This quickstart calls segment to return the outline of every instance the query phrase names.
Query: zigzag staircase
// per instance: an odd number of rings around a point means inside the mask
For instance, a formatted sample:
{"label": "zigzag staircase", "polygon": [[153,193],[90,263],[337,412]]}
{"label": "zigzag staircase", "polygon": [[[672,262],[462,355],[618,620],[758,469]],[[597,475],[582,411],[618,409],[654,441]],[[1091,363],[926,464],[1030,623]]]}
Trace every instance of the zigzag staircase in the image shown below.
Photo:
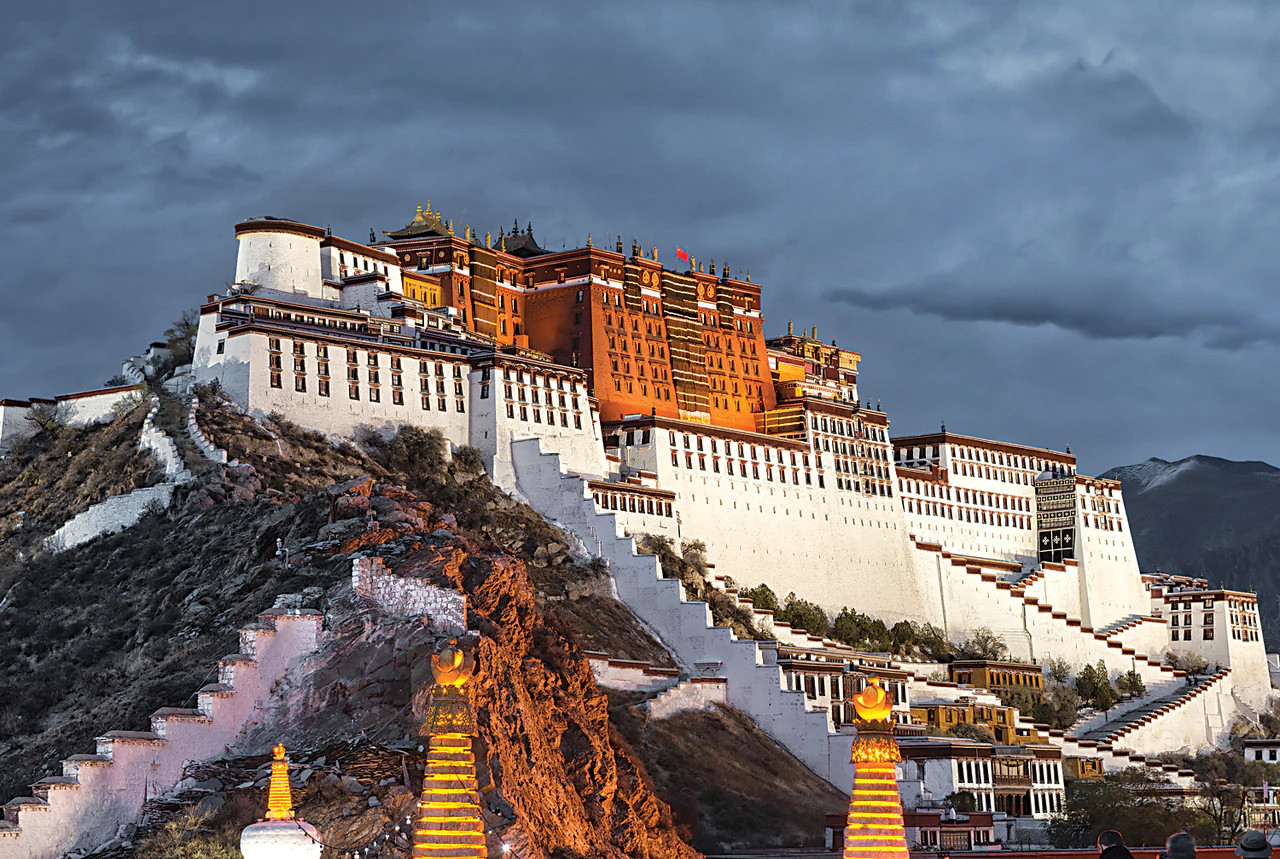
{"label": "zigzag staircase", "polygon": [[726,678],[728,703],[741,710],[816,773],[846,791],[853,780],[846,761],[852,736],[831,733],[827,712],[806,709],[804,692],[784,689],[782,670],[776,663],[776,641],[741,640],[728,628],[714,625],[709,607],[705,602],[685,600],[681,582],[663,577],[657,557],[637,553],[632,538],[620,536],[616,515],[598,511],[585,479],[561,472],[559,455],[543,453],[536,438],[511,443],[518,490],[536,509],[590,546],[599,546],[599,556],[608,562],[620,599],[659,637],[683,667]]}
{"label": "zigzag staircase", "polygon": [[62,762],[62,775],[44,778],[32,786],[32,795],[13,799],[4,805],[0,829],[0,856],[4,859],[54,859],[74,850],[90,850],[114,836],[120,826],[136,819],[146,801],[175,787],[188,763],[222,755],[256,717],[276,683],[301,656],[315,649],[323,616],[312,609],[272,609],[258,616],[258,622],[239,629],[239,652],[220,659],[217,682],[200,688],[195,708],[161,708],[151,715],[150,731],[110,731],[97,738],[95,754],[75,754]]}

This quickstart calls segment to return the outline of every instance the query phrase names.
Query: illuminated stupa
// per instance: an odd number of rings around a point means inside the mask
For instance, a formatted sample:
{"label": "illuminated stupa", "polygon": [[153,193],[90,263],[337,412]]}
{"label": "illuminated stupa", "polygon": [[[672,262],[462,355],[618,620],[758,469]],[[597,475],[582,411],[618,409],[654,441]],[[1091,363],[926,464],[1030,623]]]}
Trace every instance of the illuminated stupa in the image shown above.
{"label": "illuminated stupa", "polygon": [[891,718],[892,696],[873,678],[854,699],[857,734],[852,747],[851,762],[854,768],[854,778],[844,840],[844,859],[909,859],[903,823],[903,811],[894,766],[901,761],[901,754],[894,736]]}
{"label": "illuminated stupa", "polygon": [[411,855],[416,859],[447,857],[451,859],[485,859],[487,852],[481,817],[472,738],[476,733],[474,717],[463,688],[474,672],[474,658],[460,646],[456,639],[451,639],[430,659],[434,682],[429,710],[422,729],[429,737],[428,756]]}
{"label": "illuminated stupa", "polygon": [[264,819],[245,828],[241,834],[240,847],[244,859],[319,859],[323,846],[316,828],[296,817],[293,811],[285,747],[278,744],[274,747],[268,798],[268,809]]}

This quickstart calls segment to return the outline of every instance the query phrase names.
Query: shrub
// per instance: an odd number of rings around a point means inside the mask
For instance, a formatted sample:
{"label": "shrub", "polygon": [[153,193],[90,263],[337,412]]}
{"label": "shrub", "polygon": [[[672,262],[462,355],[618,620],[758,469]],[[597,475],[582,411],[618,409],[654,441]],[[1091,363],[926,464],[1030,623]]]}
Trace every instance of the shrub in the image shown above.
{"label": "shrub", "polygon": [[959,646],[959,654],[967,659],[1005,660],[1009,658],[1009,648],[1003,639],[989,628],[984,626],[975,629],[973,635]]}
{"label": "shrub", "polygon": [[826,637],[830,630],[831,621],[825,610],[815,603],[799,597],[792,591],[787,596],[782,605],[775,613],[775,620],[788,624],[793,628],[802,629],[813,635]]}

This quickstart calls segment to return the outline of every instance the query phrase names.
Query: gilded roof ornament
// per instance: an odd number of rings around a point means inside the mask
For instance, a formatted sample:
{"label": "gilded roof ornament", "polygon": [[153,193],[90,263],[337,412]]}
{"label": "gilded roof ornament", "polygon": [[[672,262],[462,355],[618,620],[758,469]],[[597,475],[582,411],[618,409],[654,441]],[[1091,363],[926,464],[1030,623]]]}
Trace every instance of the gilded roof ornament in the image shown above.
{"label": "gilded roof ornament", "polygon": [[887,721],[890,717],[893,701],[892,696],[884,689],[880,687],[878,678],[869,678],[866,688],[852,698],[858,718],[867,722],[874,722]]}

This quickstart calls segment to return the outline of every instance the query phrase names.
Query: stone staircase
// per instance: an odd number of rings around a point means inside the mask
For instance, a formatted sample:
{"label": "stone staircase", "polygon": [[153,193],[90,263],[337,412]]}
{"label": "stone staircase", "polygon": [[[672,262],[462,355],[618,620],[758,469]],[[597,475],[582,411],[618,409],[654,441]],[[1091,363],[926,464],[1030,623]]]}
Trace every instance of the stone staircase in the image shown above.
{"label": "stone staircase", "polygon": [[727,703],[746,713],[754,722],[820,776],[845,790],[851,789],[852,773],[847,764],[852,735],[830,733],[828,713],[807,709],[803,692],[784,689],[782,670],[777,664],[776,641],[741,640],[727,627],[714,626],[707,603],[687,600],[679,580],[663,578],[657,556],[637,554],[632,538],[622,536],[615,514],[598,510],[585,479],[561,471],[559,455],[543,453],[537,438],[511,442],[518,491],[536,510],[590,546],[599,546],[599,556],[607,562],[620,599],[655,633],[687,673],[706,675],[708,671],[726,682]]}
{"label": "stone staircase", "polygon": [[67,521],[45,541],[45,548],[57,552],[73,548],[99,536],[117,532],[135,524],[155,506],[166,510],[171,502],[175,488],[193,479],[172,439],[156,425],[155,419],[160,407],[159,400],[152,396],[150,409],[144,421],[139,441],[139,450],[149,450],[164,470],[165,476],[161,483],[113,496],[95,504]]}
{"label": "stone staircase", "polygon": [[[1027,655],[1038,660],[1050,655],[1065,658],[1074,665],[1093,664],[1102,659],[1115,672],[1132,669],[1139,673],[1152,694],[1170,691],[1180,686],[1186,673],[1163,664],[1159,659],[1128,645],[1118,632],[1104,633],[1084,624],[1080,618],[1072,616],[1040,598],[1026,593],[1026,587],[1004,579],[996,572],[983,569],[973,559],[954,557],[942,550],[941,561],[951,564],[954,572],[963,571],[964,576],[950,575],[947,581],[961,593],[952,595],[971,599],[984,609],[980,616],[997,617],[1013,612],[1032,642],[1052,642],[1050,647],[1040,646]],[[916,543],[918,550],[927,551],[927,544]]]}
{"label": "stone staircase", "polygon": [[161,708],[151,715],[149,731],[110,731],[97,738],[95,753],[73,755],[62,762],[62,775],[44,778],[32,786],[32,795],[6,802],[0,822],[0,856],[4,859],[54,859],[74,850],[90,850],[115,836],[120,826],[134,821],[147,800],[169,791],[181,778],[185,764],[221,755],[255,721],[275,685],[301,657],[315,649],[324,616],[315,610],[273,608],[239,631],[239,651],[219,660],[217,681],[198,690],[195,708]]}
{"label": "stone staircase", "polygon": [[1177,711],[1225,680],[1230,670],[1222,669],[1210,676],[1188,678],[1185,687],[1159,696],[1145,696],[1140,704],[1113,720],[1107,720],[1075,735],[1077,739],[1113,745],[1129,735],[1153,723],[1161,717]]}

